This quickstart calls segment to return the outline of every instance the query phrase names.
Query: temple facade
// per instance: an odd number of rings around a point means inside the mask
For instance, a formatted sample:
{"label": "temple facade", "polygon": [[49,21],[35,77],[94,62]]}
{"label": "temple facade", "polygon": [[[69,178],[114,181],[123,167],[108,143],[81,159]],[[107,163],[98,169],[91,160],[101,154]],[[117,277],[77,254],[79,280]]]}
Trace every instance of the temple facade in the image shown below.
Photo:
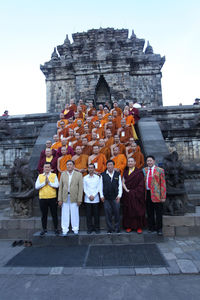
{"label": "temple facade", "polygon": [[153,107],[162,106],[161,70],[166,58],[152,52],[154,51],[148,42],[145,48],[145,40],[137,38],[133,31],[130,37],[127,29],[120,29],[108,28],[104,29],[93,29],[86,32],[72,34],[73,42],[71,43],[67,35],[63,44],[55,47],[50,60],[40,67],[46,78],[47,112],[59,112],[63,109],[65,104],[72,98],[77,102],[80,98],[86,102],[93,101],[95,106],[106,101],[112,103],[115,99],[121,103],[125,101],[137,99],[138,103],[143,103],[149,107]]}

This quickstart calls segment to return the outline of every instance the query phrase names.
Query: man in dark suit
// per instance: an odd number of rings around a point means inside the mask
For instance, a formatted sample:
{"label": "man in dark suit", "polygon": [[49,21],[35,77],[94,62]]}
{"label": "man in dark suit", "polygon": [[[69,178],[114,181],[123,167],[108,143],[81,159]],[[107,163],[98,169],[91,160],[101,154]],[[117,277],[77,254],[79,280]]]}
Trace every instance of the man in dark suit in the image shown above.
{"label": "man in dark suit", "polygon": [[[114,161],[108,159],[107,164],[107,170],[102,173],[101,176],[101,183],[100,194],[101,200],[104,204],[104,206],[106,222],[108,230],[108,234],[115,232],[119,233],[120,231],[120,199],[122,195],[122,183],[120,173],[114,170]],[[112,217],[114,214],[114,228],[112,222]]]}

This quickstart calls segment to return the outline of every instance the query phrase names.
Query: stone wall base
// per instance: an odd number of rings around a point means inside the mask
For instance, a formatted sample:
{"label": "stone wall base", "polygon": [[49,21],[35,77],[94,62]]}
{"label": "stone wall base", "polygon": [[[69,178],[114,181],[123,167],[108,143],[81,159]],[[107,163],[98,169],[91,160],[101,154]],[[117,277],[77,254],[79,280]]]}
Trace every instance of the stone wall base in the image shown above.
{"label": "stone wall base", "polygon": [[196,206],[196,212],[194,213],[188,213],[183,216],[163,216],[163,232],[164,236],[172,237],[175,236],[199,236],[200,234],[200,206]]}

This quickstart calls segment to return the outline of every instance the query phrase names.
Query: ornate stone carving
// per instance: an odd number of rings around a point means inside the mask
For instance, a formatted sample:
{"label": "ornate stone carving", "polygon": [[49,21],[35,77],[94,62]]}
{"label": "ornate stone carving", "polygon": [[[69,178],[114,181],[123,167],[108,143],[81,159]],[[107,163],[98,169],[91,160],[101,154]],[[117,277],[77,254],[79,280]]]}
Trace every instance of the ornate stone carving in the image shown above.
{"label": "ornate stone carving", "polygon": [[166,179],[167,191],[167,197],[166,201],[164,205],[164,213],[170,215],[183,215],[186,211],[191,211],[192,207],[192,205],[188,203],[188,199],[184,184],[185,175],[185,171],[183,167],[182,160],[181,162],[178,158],[178,153],[175,151],[164,157],[164,167]]}
{"label": "ornate stone carving", "polygon": [[28,160],[24,158],[16,158],[14,162],[14,164],[10,171],[10,174],[11,191],[10,195],[11,199],[12,217],[31,217],[32,215],[32,209],[33,199],[35,194],[34,183],[35,185],[34,175],[32,171],[28,168]]}

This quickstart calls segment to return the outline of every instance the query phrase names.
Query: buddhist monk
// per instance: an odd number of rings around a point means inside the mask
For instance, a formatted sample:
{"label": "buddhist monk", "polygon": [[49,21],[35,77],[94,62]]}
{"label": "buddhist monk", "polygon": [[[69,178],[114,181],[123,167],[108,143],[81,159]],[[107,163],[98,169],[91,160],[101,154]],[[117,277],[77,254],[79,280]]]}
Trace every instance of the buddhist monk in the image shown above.
{"label": "buddhist monk", "polygon": [[105,120],[103,120],[103,114],[102,114],[98,112],[98,114],[97,112],[98,119],[100,122],[100,127],[104,128],[107,121]]}
{"label": "buddhist monk", "polygon": [[136,124],[138,122],[140,118],[139,114],[139,110],[135,107],[134,108],[133,103],[132,100],[129,104],[129,110],[130,114],[132,114],[134,118]]}
{"label": "buddhist monk", "polygon": [[74,141],[75,143],[76,139],[74,135],[74,130],[73,129],[69,129],[69,134],[67,138],[66,137],[67,143],[71,148],[72,146]]}
{"label": "buddhist monk", "polygon": [[120,143],[120,139],[118,135],[116,135],[118,134],[114,135],[114,144],[110,146],[111,153],[112,157],[114,155],[114,151],[113,151],[115,147],[118,147],[119,149],[119,154],[124,154],[126,157],[126,148],[124,144]]}
{"label": "buddhist monk", "polygon": [[66,103],[65,108],[62,112],[64,114],[64,118],[66,119],[70,119],[69,118],[74,116],[74,111],[69,109],[69,105],[67,104]]}
{"label": "buddhist monk", "polygon": [[90,102],[89,105],[89,107],[87,111],[88,116],[91,117],[92,115],[92,111],[95,110],[96,112],[96,110],[93,105],[93,102]]}
{"label": "buddhist monk", "polygon": [[112,116],[115,110],[116,111],[118,116],[122,117],[120,116],[122,116],[122,112],[121,108],[118,107],[118,105],[117,101],[114,101],[113,105],[113,109],[111,110]]}
{"label": "buddhist monk", "polygon": [[97,134],[93,132],[92,134],[92,138],[91,141],[88,142],[88,145],[91,146],[98,145],[98,143]]}
{"label": "buddhist monk", "polygon": [[45,151],[45,155],[41,158],[40,159],[38,165],[38,171],[40,174],[43,173],[43,168],[45,163],[51,163],[51,168],[54,173],[56,173],[56,166],[54,162],[55,161],[55,157],[53,157],[52,150],[50,148],[46,148]]}
{"label": "buddhist monk", "polygon": [[104,142],[105,140],[105,146],[107,147],[111,147],[112,144],[113,146],[114,142],[114,137],[113,137],[110,129],[107,129],[105,133],[105,137]]}
{"label": "buddhist monk", "polygon": [[136,165],[135,165],[138,169],[142,169],[144,165],[144,157],[143,155],[137,146],[138,145],[134,142],[133,142],[128,150],[127,148],[126,151],[127,159],[131,157],[134,158],[134,159],[136,163]]}
{"label": "buddhist monk", "polygon": [[83,102],[83,101],[81,98],[79,101],[79,106],[81,106],[83,114],[84,113],[86,113],[87,107]]}
{"label": "buddhist monk", "polygon": [[105,146],[105,142],[104,139],[100,139],[99,142],[99,150],[100,148],[99,153],[100,153],[104,154],[107,160],[109,160],[111,156],[111,152],[110,148]]}
{"label": "buddhist monk", "polygon": [[99,109],[97,113],[103,115],[104,114],[103,105],[101,104],[100,103],[98,109],[99,107]]}
{"label": "buddhist monk", "polygon": [[108,117],[110,114],[109,110],[107,106],[104,106],[104,109],[103,120],[106,120],[106,123],[108,121]]}
{"label": "buddhist monk", "polygon": [[68,159],[69,161],[72,157],[72,155],[71,154],[67,154],[67,150],[66,147],[61,147],[61,152],[62,156],[57,159],[57,163],[58,177],[59,181],[60,179],[61,173],[67,170],[67,166],[66,166]]}
{"label": "buddhist monk", "polygon": [[87,141],[91,141],[92,137],[92,134],[90,133],[88,124],[85,124],[84,127],[84,132],[81,136],[81,138],[87,137],[86,138],[89,140]]}
{"label": "buddhist monk", "polygon": [[68,120],[68,125],[67,123],[66,128],[68,128],[69,131],[69,129],[73,129],[77,126],[76,125],[74,122],[73,117],[70,117]]}
{"label": "buddhist monk", "polygon": [[[45,153],[45,152],[47,148],[51,149],[52,145],[52,141],[51,140],[47,140],[45,144],[45,149],[41,151],[40,155],[40,159],[41,159],[46,156]],[[56,155],[56,150],[54,149],[52,149],[52,154],[54,158]]]}
{"label": "buddhist monk", "polygon": [[83,176],[86,176],[87,175],[88,163],[88,155],[82,154],[82,150],[81,146],[77,146],[75,150],[75,154],[76,153],[72,158],[73,162],[74,160],[75,166],[75,170],[81,173],[82,173]]}
{"label": "buddhist monk", "polygon": [[69,110],[71,110],[75,112],[77,111],[77,107],[75,103],[74,104],[74,99],[70,99],[70,103]]}
{"label": "buddhist monk", "polygon": [[127,120],[123,119],[121,121],[121,128],[119,128],[117,133],[120,137],[121,144],[122,143],[126,145],[128,142],[130,137],[134,137],[133,136],[132,128],[126,125],[126,121]]}
{"label": "buddhist monk", "polygon": [[75,133],[75,141],[73,141],[71,145],[73,148],[75,150],[77,146],[82,146],[82,141],[81,137],[79,133]]}
{"label": "buddhist monk", "polygon": [[96,110],[92,110],[91,122],[94,124],[94,121],[95,123],[98,119],[97,113]]}
{"label": "buddhist monk", "polygon": [[[115,125],[116,124],[111,121],[108,121],[105,125],[105,131],[108,129],[110,129],[112,134],[113,137],[115,135],[117,130]],[[111,117],[113,116],[108,116]]]}
{"label": "buddhist monk", "polygon": [[58,129],[61,128],[60,122],[63,121],[65,123],[65,127],[68,123],[68,120],[64,118],[64,113],[61,112],[60,115],[60,119],[61,120],[57,121],[57,127]]}
{"label": "buddhist monk", "polygon": [[64,121],[60,121],[60,127],[57,131],[57,133],[59,136],[60,141],[63,137],[67,137],[68,135],[68,128],[65,127],[65,122]]}
{"label": "buddhist monk", "polygon": [[92,132],[92,130],[94,127],[94,125],[91,121],[91,117],[87,117],[86,119],[85,126],[87,124],[89,128],[89,131]]}
{"label": "buddhist monk", "polygon": [[141,170],[137,169],[136,164],[134,158],[128,158],[128,168],[124,172],[122,181],[123,189],[123,194],[122,198],[123,206],[123,225],[127,232],[131,232],[133,230],[137,230],[137,234],[142,234],[142,230],[145,224],[145,211],[146,207],[145,202],[145,189],[144,178],[143,174]]}
{"label": "buddhist monk", "polygon": [[84,132],[83,121],[80,119],[77,120],[77,125],[74,129],[74,134],[77,133],[81,134],[80,135],[84,134]]}
{"label": "buddhist monk", "polygon": [[106,167],[106,161],[107,163],[105,155],[101,153],[99,153],[99,146],[93,146],[93,153],[90,157],[89,155],[88,162],[88,166],[91,163],[95,165],[95,174],[99,175],[103,172],[105,171]]}
{"label": "buddhist monk", "polygon": [[115,123],[115,126],[117,130],[121,127],[121,119],[122,119],[121,115],[119,115],[118,116],[117,111],[114,110],[113,113],[113,123]]}
{"label": "buddhist monk", "polygon": [[53,149],[57,151],[59,147],[60,148],[62,146],[62,142],[59,140],[59,136],[57,134],[53,136],[54,142],[51,147],[51,149]]}
{"label": "buddhist monk", "polygon": [[123,173],[126,166],[127,162],[126,156],[123,154],[119,154],[119,148],[117,147],[116,146],[113,150],[114,155],[113,156],[112,158],[111,156],[111,161],[112,159],[115,163],[115,170],[119,172],[120,172],[121,176],[123,176]]}
{"label": "buddhist monk", "polygon": [[78,105],[77,107],[78,117],[79,118],[83,120],[84,122],[85,114],[82,110],[82,107]]}
{"label": "buddhist monk", "polygon": [[88,155],[88,156],[92,155],[93,149],[93,147],[89,145],[88,144],[88,139],[85,137],[83,137],[82,140],[82,148],[81,146],[82,150],[82,153]]}
{"label": "buddhist monk", "polygon": [[97,138],[99,139],[103,139],[104,137],[104,131],[103,127],[100,127],[100,121],[98,120],[93,124],[96,126],[92,129],[92,133],[96,133],[97,134]]}
{"label": "buddhist monk", "polygon": [[[68,146],[67,139],[68,138],[64,138],[60,141],[62,142],[62,147],[65,147],[67,150],[67,154],[71,154],[72,156],[74,155],[74,151],[72,147]],[[57,150],[56,156],[57,160],[62,154],[61,153],[61,147]]]}
{"label": "buddhist monk", "polygon": [[124,118],[126,121],[126,125],[129,126],[136,124],[135,123],[135,122],[134,118],[132,114],[129,114],[129,109],[125,109],[124,112]]}

